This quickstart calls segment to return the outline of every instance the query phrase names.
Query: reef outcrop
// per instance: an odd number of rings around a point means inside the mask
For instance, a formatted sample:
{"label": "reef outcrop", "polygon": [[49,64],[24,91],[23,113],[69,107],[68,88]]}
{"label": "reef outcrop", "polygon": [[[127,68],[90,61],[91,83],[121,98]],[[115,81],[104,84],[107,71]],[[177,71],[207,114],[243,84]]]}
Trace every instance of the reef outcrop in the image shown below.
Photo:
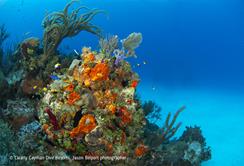
{"label": "reef outcrop", "polygon": [[[169,113],[163,126],[159,127],[155,122],[161,119],[161,107],[152,101],[143,102],[138,98],[137,87],[140,82],[140,77],[132,68],[128,58],[137,56],[135,51],[140,45],[143,39],[141,33],[132,33],[126,38],[120,41],[118,36],[110,36],[106,38],[102,38],[100,29],[90,22],[101,10],[90,10],[82,6],[70,12],[69,7],[76,1],[72,1],[60,12],[51,13],[44,18],[43,22],[44,32],[42,45],[40,39],[33,37],[27,39],[20,43],[12,55],[11,69],[5,72],[0,66],[0,128],[1,132],[0,141],[0,165],[23,165],[24,161],[8,160],[12,154],[23,156],[55,156],[59,158],[53,159],[38,158],[38,160],[29,160],[28,165],[58,165],[62,164],[83,165],[126,165],[130,166],[141,165],[149,166],[153,165],[178,166],[198,166],[203,161],[211,159],[211,150],[207,145],[199,127],[187,127],[181,137],[175,139],[175,134],[181,126],[181,122],[177,122],[178,117],[185,107],[181,107],[173,116]],[[89,47],[83,47],[81,53],[74,56],[58,56],[61,54],[57,49],[64,38],[76,35],[81,31],[86,31],[100,37],[99,42],[100,50],[93,50]],[[0,45],[7,37],[5,28],[0,28]],[[0,47],[0,59],[3,54],[2,47]],[[79,13],[86,10],[83,14]]]}
{"label": "reef outcrop", "polygon": [[130,64],[125,59],[121,59],[117,64],[115,54],[107,55],[106,53],[93,51],[89,48],[83,47],[80,59],[75,59],[71,64],[67,73],[61,75],[57,75],[58,79],[48,86],[44,96],[39,105],[39,118],[43,128],[47,134],[49,139],[55,144],[58,145],[75,154],[84,155],[88,152],[98,155],[117,155],[134,156],[135,150],[137,151],[136,154],[142,156],[142,152],[137,149],[137,144],[140,140],[140,135],[143,131],[143,127],[145,120],[143,110],[139,108],[139,103],[134,99],[135,95],[136,87],[139,81],[138,75],[132,71]]}

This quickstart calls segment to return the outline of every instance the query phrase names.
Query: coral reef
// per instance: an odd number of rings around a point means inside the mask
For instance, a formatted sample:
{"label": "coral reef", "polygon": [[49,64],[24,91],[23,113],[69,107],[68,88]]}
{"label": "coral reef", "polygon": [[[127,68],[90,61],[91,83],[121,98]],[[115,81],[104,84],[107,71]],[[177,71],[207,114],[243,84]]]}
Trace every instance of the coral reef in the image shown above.
{"label": "coral reef", "polygon": [[[70,6],[77,1],[72,1],[65,7],[63,11],[59,12],[55,12],[47,15],[43,20],[44,33],[43,38],[43,48],[40,48],[40,39],[33,37],[26,39],[19,44],[17,50],[13,55],[15,64],[11,70],[8,74],[8,79],[15,83],[10,86],[12,88],[19,87],[18,92],[30,97],[33,97],[33,95],[38,95],[39,91],[47,84],[51,81],[50,75],[54,72],[61,71],[65,72],[64,67],[68,66],[70,62],[72,62],[71,58],[64,58],[58,55],[57,48],[64,38],[71,37],[77,35],[81,31],[86,31],[94,34],[100,37],[101,35],[101,30],[96,26],[91,23],[92,20],[97,14],[103,12],[95,9],[91,10],[83,6],[76,9],[70,12],[69,11]],[[55,68],[56,64],[60,64],[60,68]],[[16,77],[18,81],[14,81]],[[82,9],[85,12],[81,13]],[[60,69],[62,66],[62,70]]]}
{"label": "coral reef", "polygon": [[12,160],[9,160],[9,156],[14,154],[17,155],[22,155],[23,153],[22,144],[18,139],[16,135],[12,130],[9,124],[5,122],[1,119],[0,120],[0,133],[1,131],[0,138],[0,165],[13,165],[15,164],[10,161]]}
{"label": "coral reef", "polygon": [[[60,165],[60,162],[68,164],[70,160],[64,161],[57,161],[44,160],[43,156],[60,156],[60,158],[68,158],[67,154],[61,149],[53,147],[46,139],[42,132],[40,123],[35,120],[35,115],[34,111],[35,109],[34,105],[31,100],[27,99],[18,99],[14,100],[9,100],[7,108],[1,108],[0,111],[1,116],[0,123],[0,128],[1,132],[0,139],[0,165],[12,165],[16,166],[21,165],[41,165],[48,165],[53,164]],[[35,160],[29,160],[28,156],[39,156],[42,158]],[[18,159],[10,158],[16,156],[23,158]],[[74,161],[71,164],[80,165]],[[24,157],[27,156],[27,158]]]}
{"label": "coral reef", "polygon": [[203,160],[204,161],[209,160],[211,157],[211,153],[210,148],[206,146],[205,139],[202,135],[201,131],[199,127],[187,127],[184,133],[178,140],[174,140],[167,143],[162,144],[157,148],[151,148],[150,150],[142,160],[137,163],[139,166],[139,163],[147,166],[151,165],[178,166],[199,166]]}
{"label": "coral reef", "polygon": [[23,147],[23,149],[28,149],[28,151],[32,150],[36,150],[36,147],[37,149],[39,145],[38,144],[36,141],[38,133],[40,133],[41,129],[39,122],[35,121],[33,121],[24,125],[19,129],[17,133],[19,140],[19,141],[24,142]]}
{"label": "coral reef", "polygon": [[[55,12],[46,16],[43,21],[44,32],[42,46],[39,39],[34,37],[26,39],[20,43],[11,57],[13,59],[11,69],[4,72],[0,69],[0,128],[1,132],[0,139],[0,165],[64,165],[68,164],[77,165],[134,165],[197,166],[202,162],[211,158],[211,152],[206,143],[199,127],[187,127],[180,138],[173,138],[181,125],[176,123],[178,116],[186,107],[180,108],[173,116],[169,113],[162,128],[154,123],[161,118],[161,107],[152,101],[142,103],[137,94],[137,87],[140,81],[138,74],[134,72],[127,58],[136,56],[135,49],[142,43],[142,33],[131,33],[126,39],[120,40],[117,35],[99,39],[100,51],[94,51],[89,47],[82,47],[82,55],[70,56],[59,56],[58,47],[64,38],[75,36],[81,31],[86,31],[101,37],[101,30],[90,22],[101,10],[90,10],[83,6],[69,12],[70,6],[77,1],[72,1],[60,12]],[[43,158],[27,162],[19,160],[9,160],[10,155],[23,156],[58,156],[62,159],[47,160]],[[0,59],[3,55],[2,43],[8,36],[5,26],[0,26]],[[98,160],[101,156],[110,158],[115,156],[125,158],[122,160]],[[91,160],[75,160],[71,157],[83,157],[86,156],[93,157],[95,161]],[[83,9],[87,11],[80,14]]]}
{"label": "coral reef", "polygon": [[14,100],[7,100],[7,104],[6,108],[1,109],[1,113],[3,116],[5,121],[6,121],[11,125],[13,129],[17,130],[23,126],[23,125],[28,123],[34,119],[34,115],[33,102],[27,99],[20,98],[22,99]]}
{"label": "coral reef", "polygon": [[[196,126],[192,127],[186,127],[186,129],[183,133],[179,140],[183,141],[188,142],[190,148],[188,149],[192,149],[193,146],[194,148],[197,142],[198,148],[200,143],[201,147],[201,152],[198,159],[194,159],[194,160],[188,157],[189,159],[189,160],[198,162],[198,163],[202,162],[200,160],[206,161],[210,159],[211,159],[211,151],[210,147],[207,147],[206,141],[202,134],[200,127]],[[188,156],[190,155],[185,155]]]}
{"label": "coral reef", "polygon": [[140,135],[143,131],[144,120],[145,121],[142,109],[137,108],[138,103],[134,100],[134,95],[136,87],[139,81],[138,75],[132,71],[128,62],[123,59],[117,67],[115,64],[115,57],[112,55],[101,56],[102,52],[96,52],[86,47],[82,49],[81,60],[76,59],[71,64],[67,73],[57,76],[61,79],[55,80],[48,88],[40,104],[39,115],[40,122],[50,141],[59,146],[75,154],[81,155],[90,152],[99,155],[112,155],[141,156],[147,150],[136,144],[140,139]]}

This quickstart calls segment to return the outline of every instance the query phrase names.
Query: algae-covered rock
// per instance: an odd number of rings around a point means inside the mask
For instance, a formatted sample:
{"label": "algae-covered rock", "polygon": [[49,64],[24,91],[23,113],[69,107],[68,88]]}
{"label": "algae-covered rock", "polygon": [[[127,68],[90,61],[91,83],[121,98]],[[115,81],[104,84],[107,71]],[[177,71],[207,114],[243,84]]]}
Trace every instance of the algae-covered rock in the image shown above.
{"label": "algae-covered rock", "polygon": [[17,130],[21,128],[24,125],[34,120],[34,109],[33,102],[27,99],[18,99],[16,100],[7,100],[7,104],[6,108],[1,110],[1,112],[3,115],[6,121],[10,123],[13,128],[13,129]]}
{"label": "algae-covered rock", "polygon": [[41,79],[35,78],[33,78],[29,76],[28,76],[22,81],[21,86],[22,92],[26,95],[32,95],[40,91],[44,85],[44,83]]}
{"label": "algae-covered rock", "polygon": [[12,86],[13,86],[17,83],[21,81],[25,76],[25,73],[23,69],[21,69],[10,73],[9,74],[6,79],[7,79],[8,84]]}
{"label": "algae-covered rock", "polygon": [[9,157],[14,154],[17,155],[22,155],[23,153],[22,143],[18,140],[13,130],[12,130],[10,125],[2,120],[1,118],[0,120],[0,157],[0,165],[12,165],[16,164],[14,161],[14,163],[9,160]]}
{"label": "algae-covered rock", "polygon": [[39,50],[40,40],[38,38],[34,37],[32,37],[25,39],[20,45],[20,51],[22,56],[27,59],[37,54]]}

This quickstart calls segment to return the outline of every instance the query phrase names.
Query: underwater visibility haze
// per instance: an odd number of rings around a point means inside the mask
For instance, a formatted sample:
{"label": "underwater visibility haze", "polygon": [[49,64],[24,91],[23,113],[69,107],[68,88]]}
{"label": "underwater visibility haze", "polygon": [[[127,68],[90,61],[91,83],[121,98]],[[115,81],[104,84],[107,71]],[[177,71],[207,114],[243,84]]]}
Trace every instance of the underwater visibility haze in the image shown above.
{"label": "underwater visibility haze", "polygon": [[244,57],[244,3],[240,0],[88,0],[77,1],[57,0],[0,0],[0,131],[0,165],[67,165],[117,165],[199,166],[239,166],[244,164],[243,147],[244,95]]}

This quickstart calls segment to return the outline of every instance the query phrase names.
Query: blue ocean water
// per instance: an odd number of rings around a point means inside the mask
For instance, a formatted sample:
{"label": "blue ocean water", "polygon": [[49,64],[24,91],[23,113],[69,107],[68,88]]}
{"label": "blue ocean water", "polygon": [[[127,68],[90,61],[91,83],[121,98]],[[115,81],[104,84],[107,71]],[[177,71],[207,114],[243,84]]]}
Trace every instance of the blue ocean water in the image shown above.
{"label": "blue ocean water", "polygon": [[[197,125],[201,126],[208,143],[212,147],[213,155],[212,159],[203,165],[227,166],[232,165],[236,166],[244,164],[243,154],[244,148],[241,141],[244,139],[242,123],[244,119],[243,111],[244,107],[244,97],[243,93],[244,89],[244,56],[244,2],[239,0],[122,0],[84,0],[79,2],[91,8],[98,8],[107,11],[106,15],[101,14],[93,21],[103,29],[105,34],[117,34],[120,38],[124,38],[132,32],[141,32],[143,35],[143,42],[140,48],[137,49],[138,58],[131,60],[134,65],[141,64],[140,66],[133,69],[140,74],[141,80],[139,87],[139,93],[144,100],[150,99],[156,101],[163,109],[162,115],[166,115],[170,111],[174,112],[182,105],[186,105],[187,109],[180,118],[184,125]],[[21,41],[26,38],[31,36],[42,37],[43,30],[41,26],[41,22],[46,13],[63,9],[63,8],[68,1],[64,0],[0,0],[0,23],[4,23],[11,35],[6,43]],[[78,36],[64,41],[59,49],[65,52],[70,52],[75,49],[80,51],[82,46],[92,46],[95,50],[98,46],[97,37],[87,33],[81,32]],[[163,121],[157,123],[161,126]],[[146,64],[142,64],[145,60]]]}

